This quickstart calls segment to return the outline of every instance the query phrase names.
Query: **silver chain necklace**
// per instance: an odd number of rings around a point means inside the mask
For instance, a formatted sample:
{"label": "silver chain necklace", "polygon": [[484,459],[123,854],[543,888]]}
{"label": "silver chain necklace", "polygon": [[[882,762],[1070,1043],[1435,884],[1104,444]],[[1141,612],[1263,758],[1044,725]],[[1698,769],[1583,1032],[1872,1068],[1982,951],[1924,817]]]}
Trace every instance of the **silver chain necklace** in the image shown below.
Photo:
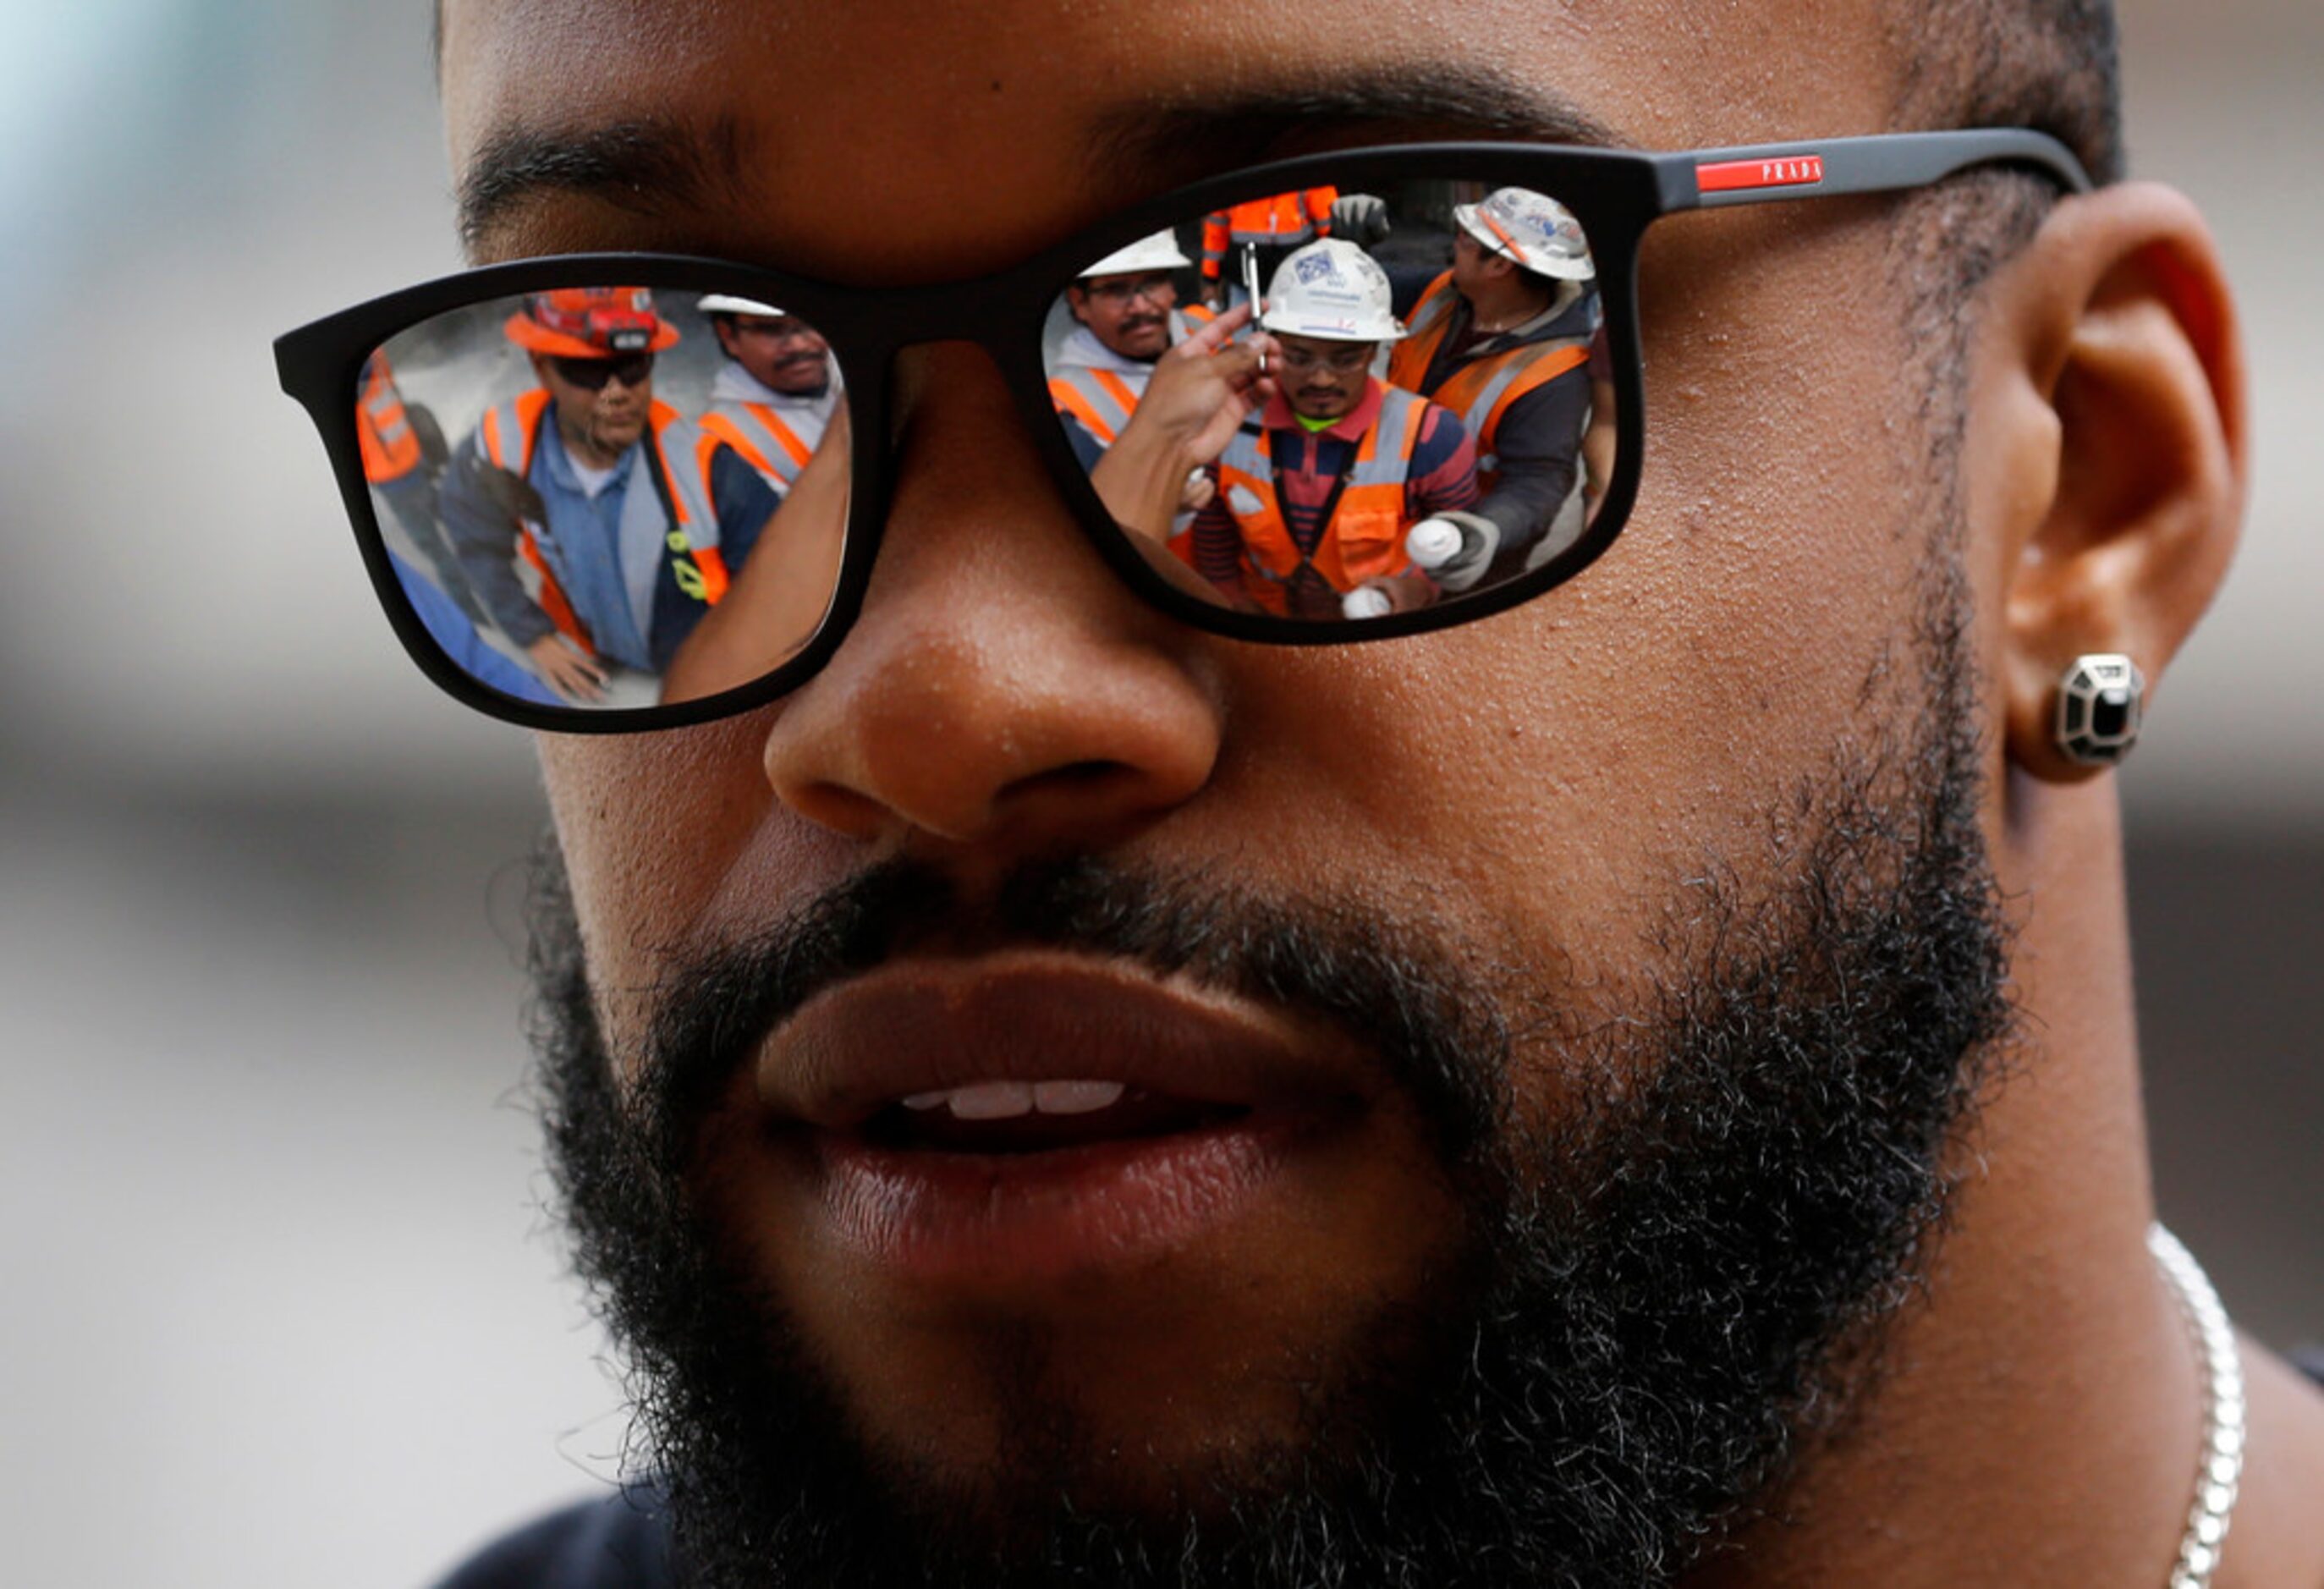
{"label": "silver chain necklace", "polygon": [[2167,1589],[2207,1589],[2217,1569],[2238,1492],[2246,1440],[2246,1399],[2238,1350],[2226,1310],[2201,1268],[2182,1243],[2158,1222],[2149,1226],[2148,1249],[2175,1291],[2198,1347],[2204,1389],[2205,1433],[2188,1520]]}

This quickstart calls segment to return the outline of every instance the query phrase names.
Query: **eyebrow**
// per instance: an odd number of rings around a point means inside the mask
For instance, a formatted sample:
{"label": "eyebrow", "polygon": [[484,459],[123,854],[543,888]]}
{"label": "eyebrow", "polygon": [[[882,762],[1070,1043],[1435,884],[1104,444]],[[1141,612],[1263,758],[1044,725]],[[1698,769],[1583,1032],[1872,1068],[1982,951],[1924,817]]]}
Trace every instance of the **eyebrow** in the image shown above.
{"label": "eyebrow", "polygon": [[[1106,114],[1091,131],[1086,157],[1093,174],[1116,184],[1123,171],[1156,168],[1203,173],[1258,162],[1293,134],[1353,126],[1427,126],[1452,134],[1605,147],[1622,142],[1612,129],[1564,97],[1484,68],[1438,62],[1337,77],[1311,85],[1229,92],[1216,97],[1143,103]],[[505,126],[486,136],[457,184],[458,234],[470,253],[519,209],[549,194],[584,195],[647,218],[741,201],[746,133],[733,117],[704,122],[656,116],[564,130]]]}
{"label": "eyebrow", "polygon": [[706,123],[666,118],[637,118],[568,130],[504,126],[484,138],[456,188],[457,224],[462,243],[474,254],[490,233],[522,207],[547,195],[559,193],[592,197],[632,214],[650,217],[740,201],[744,167],[742,129],[732,117],[718,117]]}
{"label": "eyebrow", "polygon": [[1560,94],[1523,83],[1508,74],[1466,63],[1443,61],[1342,74],[1318,83],[1129,106],[1102,118],[1090,143],[1089,162],[1101,173],[1141,166],[1197,164],[1218,171],[1257,162],[1274,146],[1295,134],[1365,125],[1441,128],[1445,134],[1611,147],[1625,142],[1612,128]]}

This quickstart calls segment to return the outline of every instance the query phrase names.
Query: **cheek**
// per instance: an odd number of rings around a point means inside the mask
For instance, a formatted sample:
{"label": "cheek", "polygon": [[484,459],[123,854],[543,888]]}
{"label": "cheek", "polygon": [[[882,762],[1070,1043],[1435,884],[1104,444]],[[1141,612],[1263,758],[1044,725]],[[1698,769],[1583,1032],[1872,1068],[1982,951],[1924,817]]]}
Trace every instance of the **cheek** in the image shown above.
{"label": "cheek", "polygon": [[[1899,378],[1907,358],[1886,259],[1883,213],[1840,204],[1799,214],[1735,212],[1689,217],[1656,229],[1643,270],[1648,434],[1640,502],[1616,556],[1662,599],[1671,628],[1665,638],[1703,666],[1690,681],[1735,731],[1770,713],[1796,715],[1809,744],[1859,716],[1858,687],[1884,656],[1902,665],[1923,601],[1923,568],[1932,540],[1946,531],[1930,519],[1921,400]],[[1666,703],[1699,723],[1702,715],[1676,699]]]}
{"label": "cheek", "polygon": [[[671,958],[733,933],[735,920],[770,922],[809,891],[837,882],[853,864],[833,838],[788,817],[773,800],[761,767],[768,716],[761,713],[694,728],[639,736],[539,736],[536,746],[602,1012],[616,1055],[634,1052],[643,1013],[637,996],[662,977]],[[779,878],[780,893],[733,905],[737,891],[771,891]]]}

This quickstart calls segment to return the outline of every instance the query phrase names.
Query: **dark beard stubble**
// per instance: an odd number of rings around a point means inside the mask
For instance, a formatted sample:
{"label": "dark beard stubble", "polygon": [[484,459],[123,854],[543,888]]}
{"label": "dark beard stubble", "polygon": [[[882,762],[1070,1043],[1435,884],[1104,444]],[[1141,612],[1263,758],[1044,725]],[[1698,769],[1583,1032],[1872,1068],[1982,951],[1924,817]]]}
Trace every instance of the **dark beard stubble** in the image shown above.
{"label": "dark beard stubble", "polygon": [[[1328,1016],[1374,1040],[1385,1072],[1416,1107],[1465,1212],[1466,1239],[1425,1298],[1379,1310],[1357,1355],[1310,1404],[1306,1443],[1179,1478],[1184,1509],[1167,1517],[1107,1510],[1076,1490],[1098,1450],[1068,1409],[1035,1404],[1039,1340],[1023,1342],[1017,1422],[990,1493],[946,1497],[867,1451],[782,1308],[702,1214],[694,1164],[703,1122],[766,1030],[814,991],[937,929],[956,943],[968,915],[940,877],[900,866],[868,871],[766,935],[672,973],[632,1092],[620,1092],[595,1016],[562,868],[549,855],[534,901],[536,1012],[552,1171],[571,1220],[576,1262],[631,1362],[641,1503],[666,1510],[687,1584],[708,1589],[903,1584],[973,1589],[1059,1584],[1439,1589],[1663,1584],[1757,1510],[1803,1445],[1861,1397],[1886,1322],[1911,1300],[1946,1206],[1948,1150],[1967,1129],[1983,1067],[2009,1030],[2005,932],[1977,821],[1978,754],[1958,589],[1933,574],[1919,700],[1898,705],[1917,737],[1840,756],[1769,824],[1780,882],[1752,896],[1720,865],[1685,884],[1618,1019],[1580,1023],[1554,987],[1495,999],[1455,945],[1342,899],[1259,899],[1197,879],[1120,870],[1088,857],[1024,871],[974,916],[971,938],[1119,955]],[[1519,1132],[1509,1105],[1514,1054],[1557,1068],[1580,1108],[1545,1131]]]}

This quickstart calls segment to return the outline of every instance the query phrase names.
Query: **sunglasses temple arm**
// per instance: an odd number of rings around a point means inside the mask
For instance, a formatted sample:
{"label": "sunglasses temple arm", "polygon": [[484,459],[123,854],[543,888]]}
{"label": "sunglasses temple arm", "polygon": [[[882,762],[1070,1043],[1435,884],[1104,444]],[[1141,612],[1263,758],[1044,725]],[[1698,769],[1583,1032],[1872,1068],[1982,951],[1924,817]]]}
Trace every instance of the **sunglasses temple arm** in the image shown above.
{"label": "sunglasses temple arm", "polygon": [[1972,167],[2001,163],[2027,165],[2045,173],[2069,193],[2088,193],[2093,184],[2072,152],[2056,139],[2034,130],[2008,129],[1903,134],[1697,151],[1656,157],[1665,209],[1686,209],[1908,189],[1930,186]]}

